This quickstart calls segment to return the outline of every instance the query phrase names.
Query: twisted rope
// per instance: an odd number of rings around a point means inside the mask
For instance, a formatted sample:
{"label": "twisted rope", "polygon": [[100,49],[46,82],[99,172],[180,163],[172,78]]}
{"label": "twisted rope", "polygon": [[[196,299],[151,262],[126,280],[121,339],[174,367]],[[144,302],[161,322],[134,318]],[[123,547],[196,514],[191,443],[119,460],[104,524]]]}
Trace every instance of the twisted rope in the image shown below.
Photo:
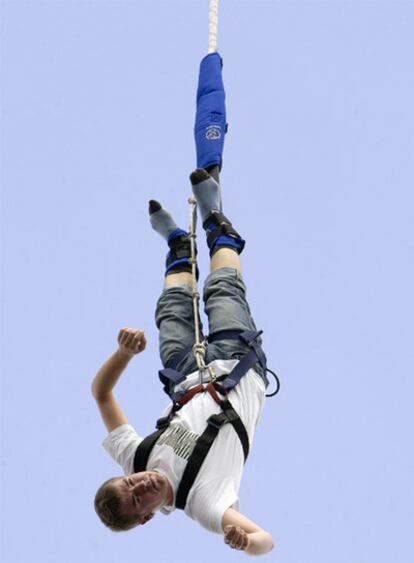
{"label": "twisted rope", "polygon": [[[214,379],[214,374],[210,368],[206,368],[205,360],[206,348],[205,344],[200,339],[199,305],[200,297],[198,290],[196,270],[197,272],[197,266],[195,246],[196,241],[197,203],[195,199],[191,197],[188,201],[190,205],[190,226],[189,231],[191,254],[190,260],[192,275],[192,291],[193,309],[195,332],[195,343],[192,350],[195,357],[200,374],[201,379],[203,371],[207,369],[210,373],[211,378]],[[218,8],[218,0],[209,0],[209,30],[208,53],[212,53],[217,51]]]}
{"label": "twisted rope", "polygon": [[218,0],[210,0],[209,5],[209,34],[208,49],[208,53],[212,53],[217,51],[217,45],[218,23]]}
{"label": "twisted rope", "polygon": [[206,347],[200,339],[199,307],[200,295],[198,291],[197,278],[196,274],[197,264],[195,247],[196,239],[197,205],[195,198],[189,198],[188,202],[190,203],[190,226],[189,231],[191,254],[190,262],[192,273],[192,289],[193,309],[195,333],[195,343],[192,350],[196,360],[198,369],[202,372],[206,369],[205,360]]}

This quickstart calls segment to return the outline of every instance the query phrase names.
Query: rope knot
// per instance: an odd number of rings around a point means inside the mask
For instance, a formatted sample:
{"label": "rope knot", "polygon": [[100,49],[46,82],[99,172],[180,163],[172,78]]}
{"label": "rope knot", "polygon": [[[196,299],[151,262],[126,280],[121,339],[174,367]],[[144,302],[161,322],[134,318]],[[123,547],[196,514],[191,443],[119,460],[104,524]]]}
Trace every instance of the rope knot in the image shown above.
{"label": "rope knot", "polygon": [[204,357],[206,352],[206,346],[202,343],[195,343],[193,346],[193,353],[196,354],[200,355]]}

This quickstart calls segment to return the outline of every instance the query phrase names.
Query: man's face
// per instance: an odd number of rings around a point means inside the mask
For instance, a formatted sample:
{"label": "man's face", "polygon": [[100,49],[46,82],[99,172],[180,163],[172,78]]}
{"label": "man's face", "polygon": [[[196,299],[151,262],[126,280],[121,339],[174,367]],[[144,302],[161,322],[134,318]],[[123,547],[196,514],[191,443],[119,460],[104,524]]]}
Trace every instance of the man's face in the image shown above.
{"label": "man's face", "polygon": [[121,491],[122,505],[122,513],[136,516],[139,523],[143,524],[150,520],[154,515],[165,503],[167,494],[166,478],[157,472],[149,471],[136,473],[120,478],[114,485]]}

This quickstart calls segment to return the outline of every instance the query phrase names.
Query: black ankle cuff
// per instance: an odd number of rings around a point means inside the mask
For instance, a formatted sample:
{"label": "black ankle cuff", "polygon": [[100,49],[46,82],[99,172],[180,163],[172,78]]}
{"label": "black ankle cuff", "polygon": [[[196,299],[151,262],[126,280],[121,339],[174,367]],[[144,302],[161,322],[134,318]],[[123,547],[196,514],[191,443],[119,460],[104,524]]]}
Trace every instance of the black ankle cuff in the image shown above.
{"label": "black ankle cuff", "polygon": [[[191,258],[191,243],[189,235],[181,235],[172,239],[169,243],[170,251],[167,256],[166,263],[166,276],[175,273],[186,272],[192,274],[192,267],[190,262]],[[196,278],[198,281],[199,272],[196,266]],[[195,256],[197,256],[197,248],[195,244]]]}

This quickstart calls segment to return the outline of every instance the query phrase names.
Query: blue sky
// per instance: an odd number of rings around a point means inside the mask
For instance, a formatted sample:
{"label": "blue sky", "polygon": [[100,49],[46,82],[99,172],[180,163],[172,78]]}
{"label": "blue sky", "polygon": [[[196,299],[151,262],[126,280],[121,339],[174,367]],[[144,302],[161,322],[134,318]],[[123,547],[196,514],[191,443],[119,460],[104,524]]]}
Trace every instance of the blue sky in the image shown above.
{"label": "blue sky", "polygon": [[[242,512],[273,533],[278,548],[262,559],[288,563],[408,563],[414,560],[413,532],[413,364],[414,81],[412,70],[414,3],[410,1],[221,1],[218,45],[223,56],[229,125],[222,178],[224,210],[248,242],[242,257],[251,306],[257,325],[263,329],[269,363],[279,374],[283,389],[278,397],[268,400],[240,490]],[[147,201],[158,198],[184,228],[188,226],[189,173],[196,166],[192,134],[197,71],[207,44],[207,1],[41,1],[1,0],[1,387],[2,563],[98,563],[230,562],[244,558],[183,515],[159,516],[149,525],[126,534],[112,534],[101,525],[93,510],[93,496],[101,482],[120,471],[100,445],[106,433],[90,393],[91,381],[101,363],[114,351],[119,327],[144,327],[149,342],[147,350],[131,364],[115,392],[136,431],[147,434],[167,402],[156,377],[159,366],[154,309],[162,284],[166,245],[148,226]],[[200,233],[200,276],[207,274],[208,255]]]}

